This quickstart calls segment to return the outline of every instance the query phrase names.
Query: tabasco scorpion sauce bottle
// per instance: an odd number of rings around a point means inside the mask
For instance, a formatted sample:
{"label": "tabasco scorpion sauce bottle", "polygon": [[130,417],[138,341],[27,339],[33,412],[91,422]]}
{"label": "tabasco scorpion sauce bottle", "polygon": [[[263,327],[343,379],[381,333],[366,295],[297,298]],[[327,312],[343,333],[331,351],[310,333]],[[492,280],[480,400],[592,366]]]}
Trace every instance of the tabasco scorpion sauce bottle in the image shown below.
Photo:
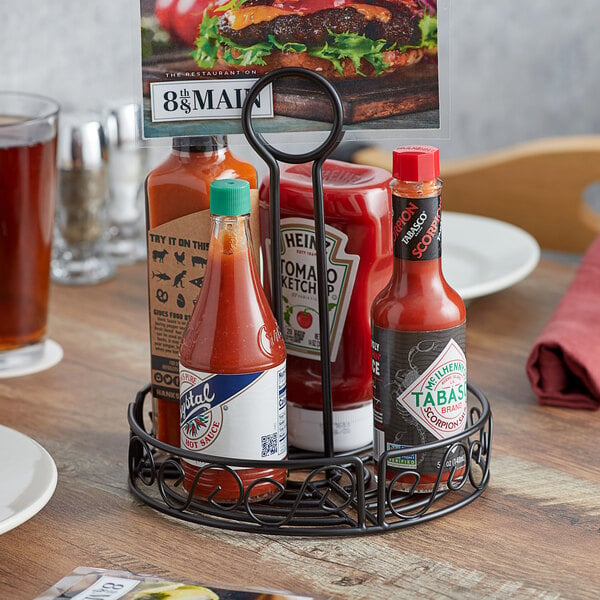
{"label": "tabasco scorpion sauce bottle", "polygon": [[[439,178],[439,154],[437,149],[429,146],[410,146],[397,149],[393,155],[393,179],[391,183],[393,214],[393,273],[387,285],[377,296],[372,305],[372,354],[374,421],[374,455],[377,462],[384,452],[398,450],[441,440],[465,429],[467,414],[467,386],[465,348],[465,309],[463,301],[444,279],[441,262],[441,182]],[[442,473],[438,489],[445,488],[451,472],[455,478],[464,474],[466,456],[460,448],[446,453],[446,447],[437,450],[387,458],[386,479],[394,479],[394,487],[406,491],[428,492],[434,489],[438,472]]]}
{"label": "tabasco scorpion sauce bottle", "polygon": [[[232,154],[226,136],[173,137],[172,150],[168,157],[149,174],[146,181],[146,204],[148,231],[148,276],[153,410],[157,439],[176,447],[180,445],[178,358],[179,344],[204,277],[210,234],[209,187],[214,179],[235,178],[247,180],[254,189],[257,185],[257,175],[253,166]],[[255,226],[258,237],[258,210]]]}
{"label": "tabasco scorpion sauce bottle", "polygon": [[[180,397],[181,447],[217,457],[254,460],[283,460],[287,455],[286,397],[286,353],[283,338],[261,286],[258,272],[253,258],[249,224],[250,206],[250,190],[248,182],[240,179],[215,180],[210,187],[211,232],[208,259],[203,284],[180,346]],[[182,461],[185,473],[184,487],[200,498],[211,498],[220,503],[236,503],[245,496],[250,502],[273,496],[280,489],[273,482],[285,483],[287,470],[268,468],[235,468],[241,484],[231,471],[209,467],[200,473],[194,486],[195,475],[205,463]]]}

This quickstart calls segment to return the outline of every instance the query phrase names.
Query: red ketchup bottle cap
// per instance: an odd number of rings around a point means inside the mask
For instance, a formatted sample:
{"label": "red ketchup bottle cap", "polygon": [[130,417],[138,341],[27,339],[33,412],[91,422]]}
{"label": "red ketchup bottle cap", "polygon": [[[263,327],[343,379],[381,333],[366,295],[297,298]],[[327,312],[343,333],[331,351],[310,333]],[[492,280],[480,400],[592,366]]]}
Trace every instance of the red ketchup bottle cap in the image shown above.
{"label": "red ketchup bottle cap", "polygon": [[393,153],[393,177],[399,180],[405,181],[416,182],[429,181],[438,178],[440,173],[439,160],[439,150],[432,146],[419,145],[417,146],[408,146],[396,148]]}

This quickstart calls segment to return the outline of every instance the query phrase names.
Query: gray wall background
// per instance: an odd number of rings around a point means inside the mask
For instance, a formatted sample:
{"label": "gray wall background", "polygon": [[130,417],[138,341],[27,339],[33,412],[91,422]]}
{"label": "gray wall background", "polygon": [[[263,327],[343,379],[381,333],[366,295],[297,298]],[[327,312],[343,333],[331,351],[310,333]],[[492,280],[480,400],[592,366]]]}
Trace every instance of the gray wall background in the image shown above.
{"label": "gray wall background", "polygon": [[[453,0],[450,4],[450,123],[448,138],[437,141],[444,158],[463,157],[535,138],[568,134],[599,133],[600,127],[598,50],[599,46],[600,1],[596,0],[576,0],[567,4],[561,0]],[[0,0],[0,89],[32,91],[53,96],[65,107],[96,108],[106,103],[137,95],[139,82],[138,19],[138,0]],[[385,140],[384,145],[392,147],[403,140]],[[439,0],[446,5],[451,0]]]}

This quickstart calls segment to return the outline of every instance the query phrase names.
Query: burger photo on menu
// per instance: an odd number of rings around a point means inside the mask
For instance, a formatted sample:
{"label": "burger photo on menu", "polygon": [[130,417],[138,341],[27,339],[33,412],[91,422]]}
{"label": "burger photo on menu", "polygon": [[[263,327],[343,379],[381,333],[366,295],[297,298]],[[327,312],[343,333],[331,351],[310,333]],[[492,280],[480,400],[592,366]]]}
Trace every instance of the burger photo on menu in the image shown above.
{"label": "burger photo on menu", "polygon": [[262,70],[289,66],[309,68],[333,79],[376,77],[419,62],[427,52],[435,51],[437,46],[436,19],[414,0],[410,2],[395,0],[365,0],[364,4],[350,0],[233,0],[227,4],[206,9],[198,30],[193,57],[200,66],[208,68],[244,65],[257,67]]}
{"label": "burger photo on menu", "polygon": [[[301,67],[323,75],[335,85],[343,100],[346,124],[389,118],[395,115],[436,110],[439,105],[437,62],[438,43],[437,0],[155,0],[142,0],[142,33],[144,80],[257,77],[281,67]],[[303,84],[298,82],[287,89],[281,89],[279,101],[275,101],[277,113],[297,117],[318,118],[318,105],[315,113],[314,94],[303,89]]]}

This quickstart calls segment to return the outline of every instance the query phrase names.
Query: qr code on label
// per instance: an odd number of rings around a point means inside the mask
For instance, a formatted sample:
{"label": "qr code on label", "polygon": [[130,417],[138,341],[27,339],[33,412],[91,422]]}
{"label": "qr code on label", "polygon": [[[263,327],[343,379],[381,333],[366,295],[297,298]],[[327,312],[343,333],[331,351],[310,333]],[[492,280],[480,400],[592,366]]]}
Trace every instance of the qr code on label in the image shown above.
{"label": "qr code on label", "polygon": [[261,437],[262,453],[262,458],[267,457],[272,455],[277,454],[277,434],[273,433],[268,435]]}

